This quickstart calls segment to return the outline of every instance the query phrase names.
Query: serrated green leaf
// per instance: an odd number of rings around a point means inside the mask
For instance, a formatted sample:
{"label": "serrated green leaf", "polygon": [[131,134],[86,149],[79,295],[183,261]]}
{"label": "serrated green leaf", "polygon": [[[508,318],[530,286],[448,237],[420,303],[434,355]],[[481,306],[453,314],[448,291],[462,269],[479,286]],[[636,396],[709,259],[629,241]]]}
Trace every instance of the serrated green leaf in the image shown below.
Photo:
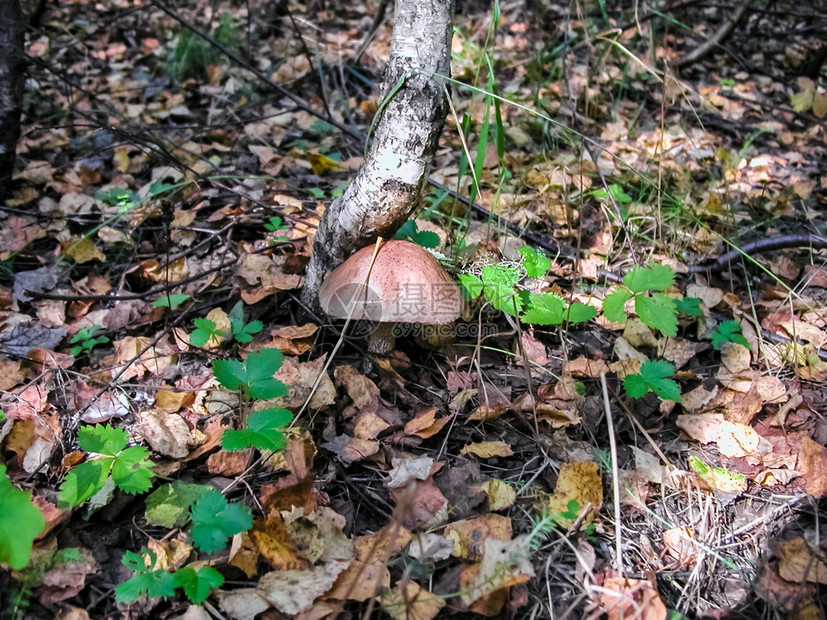
{"label": "serrated green leaf", "polygon": [[664,400],[680,401],[681,396],[679,384],[670,378],[674,373],[674,365],[662,360],[645,361],[641,366],[640,373],[627,376],[624,380],[624,387],[629,396],[635,398],[642,397],[651,390],[655,392],[657,396]]}
{"label": "serrated green leaf", "polygon": [[677,313],[673,299],[662,293],[653,293],[651,297],[647,297],[643,295],[636,296],[635,301],[635,310],[638,316],[644,324],[653,329],[657,329],[667,336],[675,336],[677,333]]}
{"label": "serrated green leaf", "polygon": [[609,294],[604,298],[602,307],[604,317],[611,322],[622,323],[626,321],[627,317],[625,309],[625,305],[633,296],[630,291],[621,288],[616,290]]}
{"label": "serrated green leaf", "polygon": [[170,528],[181,526],[189,517],[190,506],[210,487],[199,484],[190,484],[179,481],[161,486],[150,494],[146,499],[146,520],[151,524]]}
{"label": "serrated green leaf", "polygon": [[672,267],[665,265],[655,265],[649,268],[639,267],[634,267],[623,277],[623,283],[634,293],[642,293],[651,290],[663,291],[674,283],[675,273]]}
{"label": "serrated green leaf", "polygon": [[283,362],[283,355],[279,349],[271,348],[266,348],[250,353],[245,361],[247,372],[247,386],[245,391],[251,398],[259,400],[267,400],[277,398],[285,395],[289,392],[287,386],[279,380],[274,378],[273,374],[280,368]]}
{"label": "serrated green leaf", "polygon": [[200,604],[208,597],[212,588],[221,586],[224,582],[224,577],[216,570],[208,566],[203,566],[197,571],[190,567],[185,567],[180,569],[174,573],[174,582],[176,587],[183,587],[185,593],[192,604]]}
{"label": "serrated green leaf", "polygon": [[193,505],[191,511],[192,525],[190,529],[190,536],[194,545],[204,552],[210,554],[223,549],[226,545],[229,537],[249,529],[252,525],[252,515],[248,507],[237,504],[229,504],[222,494],[214,489],[208,489]]}
{"label": "serrated green leaf", "polygon": [[247,373],[244,364],[238,360],[231,359],[229,360],[215,360],[212,365],[213,374],[218,382],[227,389],[233,390],[237,390],[246,384]]}
{"label": "serrated green leaf", "polygon": [[0,563],[8,564],[11,568],[16,570],[24,568],[29,560],[34,538],[45,528],[45,521],[40,511],[31,503],[29,494],[15,488],[6,474],[6,467],[0,464]]}
{"label": "serrated green leaf", "polygon": [[482,268],[481,275],[483,283],[487,287],[498,285],[506,288],[513,289],[521,278],[522,274],[519,268],[510,264],[500,263],[495,265],[489,265]]}
{"label": "serrated green leaf", "polygon": [[238,430],[228,429],[224,431],[221,442],[223,449],[229,451],[238,451],[253,447],[262,450],[278,451],[285,447],[285,439],[282,431],[293,419],[292,413],[282,408],[268,408],[251,413],[247,421],[247,428]]}
{"label": "serrated green leaf", "polygon": [[109,425],[82,426],[78,432],[78,443],[83,450],[90,453],[96,453],[111,456],[115,456],[127,446],[128,442],[128,435],[125,429],[119,428],[115,428]]}
{"label": "serrated green leaf", "polygon": [[466,300],[475,299],[481,295],[484,287],[482,280],[474,274],[459,274],[460,287]]}
{"label": "serrated green leaf", "polygon": [[731,320],[720,323],[712,336],[712,342],[713,346],[716,350],[720,350],[721,346],[724,342],[730,342],[744,346],[751,350],[749,342],[742,333],[740,321],[735,320]]}
{"label": "serrated green leaf", "polygon": [[699,298],[689,297],[685,297],[685,298],[674,300],[676,309],[678,312],[687,316],[702,317],[703,315],[703,310],[700,305],[701,301]]}
{"label": "serrated green leaf", "polygon": [[536,294],[532,293],[529,297],[528,309],[521,315],[521,319],[526,323],[540,325],[557,325],[563,323],[565,310],[565,303],[563,299],[558,296],[549,293],[541,294]]}
{"label": "serrated green leaf", "polygon": [[175,308],[191,297],[189,294],[172,294],[170,295],[166,295],[157,300],[152,303],[152,307],[164,307]]}
{"label": "serrated green leaf", "polygon": [[565,313],[567,322],[571,323],[579,323],[586,322],[594,318],[597,314],[597,309],[590,305],[579,302],[571,303]]}
{"label": "serrated green leaf", "polygon": [[519,249],[518,251],[523,257],[522,263],[528,277],[538,278],[543,276],[548,272],[551,267],[551,259],[537,251],[534,247],[526,246]]}
{"label": "serrated green leaf", "polygon": [[60,489],[58,506],[62,508],[76,506],[91,498],[102,489],[109,474],[114,457],[107,457],[84,462],[78,465],[68,473]]}
{"label": "serrated green leaf", "polygon": [[138,572],[127,581],[115,587],[116,600],[121,603],[132,603],[147,598],[167,598],[174,595],[175,583],[173,575],[167,569],[148,572]]}
{"label": "serrated green leaf", "polygon": [[112,478],[117,487],[127,493],[133,494],[147,491],[152,485],[151,480],[154,475],[151,469],[153,463],[148,459],[149,453],[145,447],[132,447],[124,450],[116,456],[112,468]]}
{"label": "serrated green leaf", "polygon": [[212,337],[219,338],[223,335],[222,330],[217,329],[217,325],[214,321],[204,318],[197,318],[193,321],[196,328],[190,335],[189,341],[191,345],[200,347],[205,345]]}
{"label": "serrated green leaf", "polygon": [[484,296],[490,301],[491,306],[512,316],[515,316],[515,312],[520,312],[523,307],[524,303],[513,287],[504,284],[494,283],[484,287]]}

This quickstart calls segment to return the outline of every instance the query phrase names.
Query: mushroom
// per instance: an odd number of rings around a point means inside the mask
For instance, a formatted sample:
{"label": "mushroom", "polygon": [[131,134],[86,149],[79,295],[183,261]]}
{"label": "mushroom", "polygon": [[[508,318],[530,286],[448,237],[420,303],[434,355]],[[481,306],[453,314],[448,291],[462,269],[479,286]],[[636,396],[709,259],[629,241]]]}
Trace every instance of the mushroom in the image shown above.
{"label": "mushroom", "polygon": [[371,271],[370,267],[374,252],[373,245],[361,249],[328,275],[320,289],[319,302],[326,314],[335,318],[373,321],[374,325],[368,344],[368,352],[382,354],[390,352],[395,344],[394,323],[400,322],[439,325],[451,323],[461,315],[462,297],[458,286],[430,252],[410,241],[391,240],[380,247]]}

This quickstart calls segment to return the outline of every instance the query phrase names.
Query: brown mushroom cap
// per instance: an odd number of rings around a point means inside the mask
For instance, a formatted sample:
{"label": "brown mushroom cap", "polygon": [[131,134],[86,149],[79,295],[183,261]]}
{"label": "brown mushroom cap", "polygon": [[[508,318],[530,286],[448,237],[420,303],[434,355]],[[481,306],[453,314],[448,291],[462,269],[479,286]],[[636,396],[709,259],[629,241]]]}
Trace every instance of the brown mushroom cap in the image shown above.
{"label": "brown mushroom cap", "polygon": [[432,254],[417,244],[408,241],[392,240],[385,243],[379,251],[367,287],[364,287],[374,250],[373,245],[361,249],[328,275],[320,290],[319,302],[326,314],[338,318],[348,318],[352,302],[356,299],[353,319],[383,322],[402,322],[432,324],[451,323],[461,315],[462,297],[457,285]]}

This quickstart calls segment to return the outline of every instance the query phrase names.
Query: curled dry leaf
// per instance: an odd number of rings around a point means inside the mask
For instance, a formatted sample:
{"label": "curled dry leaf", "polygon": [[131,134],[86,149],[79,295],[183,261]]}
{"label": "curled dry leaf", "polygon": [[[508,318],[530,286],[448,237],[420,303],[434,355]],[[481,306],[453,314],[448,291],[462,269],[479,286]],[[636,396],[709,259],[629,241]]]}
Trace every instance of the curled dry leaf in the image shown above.
{"label": "curled dry leaf", "polygon": [[185,458],[189,451],[189,446],[196,443],[187,424],[180,415],[164,413],[160,411],[148,411],[140,414],[140,420],[134,427],[135,432],[146,440],[154,451],[173,458]]}
{"label": "curled dry leaf", "polygon": [[351,560],[345,561],[332,561],[302,570],[273,571],[262,576],[256,589],[266,600],[282,613],[294,615],[311,609],[316,598],[328,592],[333,586],[339,576],[350,565]]}
{"label": "curled dry leaf", "polygon": [[508,444],[502,441],[491,441],[489,442],[480,442],[468,445],[461,449],[460,453],[466,455],[472,455],[484,459],[488,458],[512,456],[513,452]]}

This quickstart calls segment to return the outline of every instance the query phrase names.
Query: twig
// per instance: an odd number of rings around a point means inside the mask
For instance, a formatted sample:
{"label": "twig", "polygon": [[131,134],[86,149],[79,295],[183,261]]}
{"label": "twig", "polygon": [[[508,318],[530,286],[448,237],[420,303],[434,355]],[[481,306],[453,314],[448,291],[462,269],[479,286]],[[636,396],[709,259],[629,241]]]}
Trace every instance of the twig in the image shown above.
{"label": "twig", "polygon": [[612,476],[614,503],[615,536],[616,568],[620,578],[623,579],[622,545],[621,532],[620,495],[619,473],[615,432],[608,391],[608,387],[605,373],[601,372],[600,376],[611,451]]}
{"label": "twig", "polygon": [[745,14],[750,4],[750,0],[743,0],[741,4],[728,20],[722,23],[718,30],[702,44],[680,58],[672,65],[678,68],[683,68],[699,60],[716,48],[721,46],[722,42],[733,32]]}

